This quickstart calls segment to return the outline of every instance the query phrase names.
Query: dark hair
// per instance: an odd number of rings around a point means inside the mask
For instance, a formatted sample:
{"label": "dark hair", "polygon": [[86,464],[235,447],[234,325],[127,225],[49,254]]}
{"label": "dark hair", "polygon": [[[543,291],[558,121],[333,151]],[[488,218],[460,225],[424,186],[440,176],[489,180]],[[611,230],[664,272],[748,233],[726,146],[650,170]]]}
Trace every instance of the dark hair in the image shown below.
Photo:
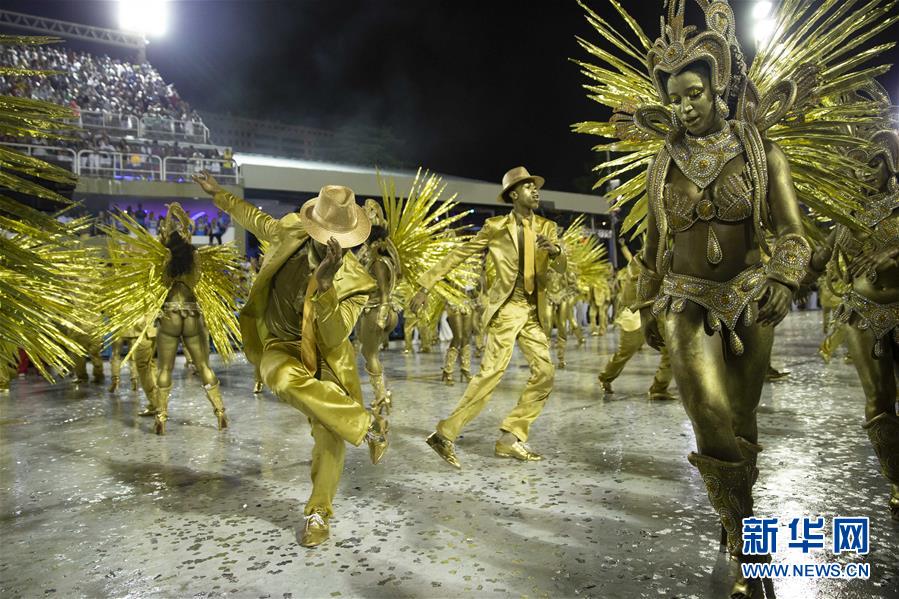
{"label": "dark hair", "polygon": [[164,245],[171,251],[171,257],[166,267],[166,271],[169,277],[175,278],[191,271],[194,265],[196,250],[193,245],[177,234],[172,234]]}
{"label": "dark hair", "polygon": [[373,224],[371,227],[371,231],[367,240],[367,242],[374,242],[382,240],[388,237],[388,232],[386,228],[382,226]]}

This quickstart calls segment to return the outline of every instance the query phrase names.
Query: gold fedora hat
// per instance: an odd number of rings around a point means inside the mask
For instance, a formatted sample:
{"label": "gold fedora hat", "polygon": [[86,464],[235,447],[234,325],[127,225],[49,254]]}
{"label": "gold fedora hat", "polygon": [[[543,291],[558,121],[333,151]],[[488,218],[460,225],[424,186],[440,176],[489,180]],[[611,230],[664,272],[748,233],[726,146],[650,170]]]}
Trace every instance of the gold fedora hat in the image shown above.
{"label": "gold fedora hat", "polygon": [[355,196],[352,190],[346,187],[337,185],[328,185],[321,188],[319,195],[305,202],[300,209],[299,216],[307,232],[314,240],[325,243],[333,236],[343,248],[350,248],[360,245],[368,238],[371,228],[371,221],[363,208],[356,204]]}
{"label": "gold fedora hat", "polygon": [[538,190],[545,184],[544,178],[530,174],[525,167],[519,166],[511,169],[505,173],[502,182],[503,187],[502,192],[498,195],[498,200],[502,202],[507,203],[506,193],[513,187],[520,182],[529,180],[534,182]]}

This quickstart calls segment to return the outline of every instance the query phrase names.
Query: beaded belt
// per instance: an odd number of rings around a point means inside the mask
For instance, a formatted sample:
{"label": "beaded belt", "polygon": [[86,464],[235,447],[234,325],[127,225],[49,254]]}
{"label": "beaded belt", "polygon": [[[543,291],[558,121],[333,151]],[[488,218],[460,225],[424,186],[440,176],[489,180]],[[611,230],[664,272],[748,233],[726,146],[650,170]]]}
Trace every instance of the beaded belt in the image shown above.
{"label": "beaded belt", "polygon": [[875,340],[873,351],[875,357],[880,358],[883,354],[883,340],[892,331],[892,341],[899,343],[899,303],[880,304],[869,299],[852,290],[843,297],[842,303],[836,309],[834,313],[834,319],[842,323],[851,323],[860,330],[871,330]]}
{"label": "beaded belt", "polygon": [[194,302],[173,301],[163,303],[161,310],[163,314],[168,313],[178,313],[181,317],[192,316],[197,316],[201,314],[198,303]]}
{"label": "beaded belt", "polygon": [[712,330],[723,333],[722,328],[727,328],[729,335],[729,345],[735,355],[742,355],[745,347],[735,330],[742,316],[744,326],[750,326],[755,322],[757,315],[756,302],[760,297],[766,278],[764,265],[757,265],[746,270],[726,282],[717,282],[682,274],[670,273],[666,274],[662,283],[662,288],[652,307],[653,314],[658,316],[669,309],[676,313],[683,312],[688,300],[706,309],[706,321]]}

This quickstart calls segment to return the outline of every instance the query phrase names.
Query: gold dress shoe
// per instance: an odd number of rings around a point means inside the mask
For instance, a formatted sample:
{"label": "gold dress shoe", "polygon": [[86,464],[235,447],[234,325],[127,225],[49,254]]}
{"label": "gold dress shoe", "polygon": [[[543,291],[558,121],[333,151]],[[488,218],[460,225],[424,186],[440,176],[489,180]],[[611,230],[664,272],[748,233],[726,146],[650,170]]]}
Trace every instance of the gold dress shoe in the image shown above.
{"label": "gold dress shoe", "polygon": [[654,400],[667,401],[677,399],[674,395],[667,390],[658,391],[650,389],[648,393],[648,400]]}
{"label": "gold dress shoe", "polygon": [[611,382],[600,377],[598,380],[601,384],[604,394],[609,395],[614,394]]}
{"label": "gold dress shoe", "polygon": [[454,452],[454,444],[450,441],[444,438],[439,433],[434,432],[426,439],[426,443],[446,462],[457,469],[461,469],[461,464]]}
{"label": "gold dress shoe", "polygon": [[523,461],[537,461],[544,460],[542,456],[532,451],[521,441],[517,441],[511,445],[506,445],[497,440],[495,447],[495,456],[505,458],[512,458]]}
{"label": "gold dress shoe", "polygon": [[788,377],[791,371],[779,371],[773,367],[769,366],[765,376],[765,380],[770,381],[774,381],[782,379]]}
{"label": "gold dress shoe", "polygon": [[256,394],[261,394],[263,391],[264,385],[262,381],[256,381],[254,385],[253,393]]}
{"label": "gold dress shoe", "polygon": [[116,391],[120,383],[120,377],[118,376],[112,376],[111,380],[111,384],[107,391],[111,393]]}
{"label": "gold dress shoe", "polygon": [[314,547],[328,540],[329,536],[329,523],[327,517],[319,511],[316,511],[305,517],[304,529],[300,545],[304,547]]}
{"label": "gold dress shoe", "polygon": [[370,411],[371,417],[371,423],[364,440],[368,443],[371,462],[376,465],[381,461],[389,446],[388,433],[388,421],[375,411]]}
{"label": "gold dress shoe", "polygon": [[138,413],[139,416],[144,417],[154,417],[157,413],[157,409],[151,405],[147,405],[142,411]]}

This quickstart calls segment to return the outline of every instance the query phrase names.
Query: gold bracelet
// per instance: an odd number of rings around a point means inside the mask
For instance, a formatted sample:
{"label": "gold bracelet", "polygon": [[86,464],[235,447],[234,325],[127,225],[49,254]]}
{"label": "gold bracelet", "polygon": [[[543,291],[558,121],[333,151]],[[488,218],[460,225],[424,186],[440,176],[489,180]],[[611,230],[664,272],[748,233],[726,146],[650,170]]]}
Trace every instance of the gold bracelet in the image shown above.
{"label": "gold bracelet", "polygon": [[768,278],[779,281],[795,291],[799,288],[800,283],[805,276],[808,270],[812,253],[811,247],[807,239],[800,234],[790,233],[777,240],[772,250],[771,257],[766,267],[766,274]]}

